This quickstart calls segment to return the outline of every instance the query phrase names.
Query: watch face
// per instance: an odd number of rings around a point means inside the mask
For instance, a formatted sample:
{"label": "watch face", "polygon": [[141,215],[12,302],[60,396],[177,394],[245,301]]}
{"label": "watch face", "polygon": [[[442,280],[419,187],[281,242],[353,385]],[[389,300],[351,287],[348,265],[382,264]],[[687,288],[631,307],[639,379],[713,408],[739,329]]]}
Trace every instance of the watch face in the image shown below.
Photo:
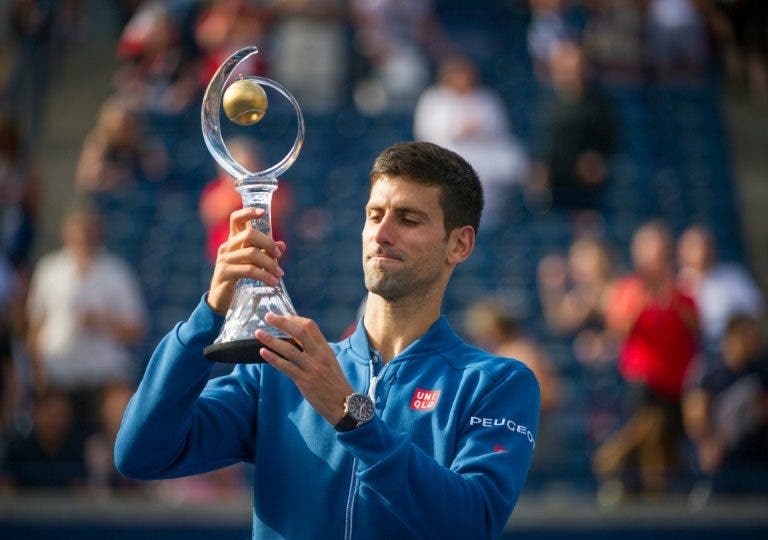
{"label": "watch face", "polygon": [[368,396],[361,394],[353,394],[348,398],[347,405],[348,413],[359,422],[367,422],[373,417],[375,410],[374,404]]}

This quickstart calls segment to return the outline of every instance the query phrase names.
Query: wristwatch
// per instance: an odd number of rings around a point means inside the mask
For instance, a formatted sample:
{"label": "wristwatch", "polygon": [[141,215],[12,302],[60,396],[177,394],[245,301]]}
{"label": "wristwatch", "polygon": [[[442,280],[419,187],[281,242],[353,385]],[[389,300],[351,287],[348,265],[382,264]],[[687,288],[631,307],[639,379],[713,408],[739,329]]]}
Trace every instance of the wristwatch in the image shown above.
{"label": "wristwatch", "polygon": [[368,422],[373,418],[375,411],[375,406],[371,398],[365,394],[358,393],[354,393],[346,397],[344,406],[345,414],[341,420],[335,425],[335,429],[340,432],[344,432],[352,430]]}

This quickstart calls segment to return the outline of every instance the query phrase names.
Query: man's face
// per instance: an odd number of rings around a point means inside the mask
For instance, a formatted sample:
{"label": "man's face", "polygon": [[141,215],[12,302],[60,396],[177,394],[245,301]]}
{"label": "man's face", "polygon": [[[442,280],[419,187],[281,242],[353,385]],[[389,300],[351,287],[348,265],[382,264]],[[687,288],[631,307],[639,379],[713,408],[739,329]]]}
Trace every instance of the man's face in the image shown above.
{"label": "man's face", "polygon": [[734,371],[740,371],[754,359],[759,353],[762,347],[762,342],[759,323],[755,320],[741,323],[737,328],[733,329],[726,334],[723,341],[723,358],[727,367]]}
{"label": "man's face", "polygon": [[637,272],[648,278],[655,279],[660,279],[665,277],[670,270],[670,266],[672,262],[672,251],[669,241],[663,233],[653,229],[646,229],[637,233],[633,242],[632,249],[632,256],[634,265]]}
{"label": "man's face", "polygon": [[366,210],[366,219],[362,234],[364,275],[367,289],[387,300],[395,300],[414,294],[423,294],[436,283],[447,268],[447,237],[444,227],[442,210],[439,203],[440,191],[439,186],[429,186],[397,177],[384,176],[373,184]]}
{"label": "man's face", "polygon": [[689,267],[699,271],[706,271],[711,265],[714,258],[714,252],[711,240],[706,233],[697,229],[692,229],[684,233],[679,242],[678,247],[678,259],[682,267]]}
{"label": "man's face", "polygon": [[63,227],[63,243],[70,251],[78,255],[82,255],[87,256],[95,252],[99,245],[100,238],[99,233],[99,224],[97,219],[91,216],[76,214],[66,218]]}

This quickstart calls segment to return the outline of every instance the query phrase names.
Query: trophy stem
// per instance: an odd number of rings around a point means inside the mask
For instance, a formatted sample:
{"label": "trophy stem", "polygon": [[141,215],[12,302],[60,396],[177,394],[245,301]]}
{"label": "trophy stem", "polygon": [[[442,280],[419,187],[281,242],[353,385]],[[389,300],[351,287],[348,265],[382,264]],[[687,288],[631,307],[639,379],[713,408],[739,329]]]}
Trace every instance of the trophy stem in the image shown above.
{"label": "trophy stem", "polygon": [[244,207],[252,207],[264,210],[264,214],[259,218],[251,221],[252,226],[257,230],[272,238],[271,211],[271,203],[274,191],[278,188],[276,180],[271,183],[264,183],[252,184],[240,181],[235,189],[240,193]]}

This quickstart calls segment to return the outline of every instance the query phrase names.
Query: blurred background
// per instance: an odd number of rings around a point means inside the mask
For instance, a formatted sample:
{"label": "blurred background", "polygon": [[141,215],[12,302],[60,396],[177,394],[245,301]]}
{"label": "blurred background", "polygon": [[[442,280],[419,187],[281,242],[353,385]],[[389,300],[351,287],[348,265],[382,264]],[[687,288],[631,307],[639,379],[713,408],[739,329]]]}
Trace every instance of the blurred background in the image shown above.
{"label": "blurred background", "polygon": [[[768,282],[768,137],[768,2],[759,0],[147,0],[0,0],[0,535],[4,538],[247,538],[250,533],[251,474],[246,465],[180,481],[131,482],[114,471],[111,449],[123,410],[157,341],[193,309],[208,286],[217,245],[226,238],[228,215],[241,204],[232,180],[216,167],[199,133],[202,92],[218,66],[235,50],[252,43],[261,50],[241,71],[274,78],[298,97],[306,119],[306,146],[273,197],[273,233],[288,244],[285,285],[299,313],[315,319],[331,342],[354,326],[364,294],[360,245],[370,166],[382,148],[402,140],[428,140],[453,149],[475,166],[485,189],[486,207],[475,253],[454,275],[443,308],[455,329],[470,342],[531,365],[542,387],[543,408],[535,458],[523,497],[506,532],[517,537],[613,537],[758,538],[768,532],[768,359],[765,346],[765,293]],[[223,120],[230,151],[254,170],[282,159],[296,136],[293,111],[269,92],[270,107],[264,121],[246,130]]]}

